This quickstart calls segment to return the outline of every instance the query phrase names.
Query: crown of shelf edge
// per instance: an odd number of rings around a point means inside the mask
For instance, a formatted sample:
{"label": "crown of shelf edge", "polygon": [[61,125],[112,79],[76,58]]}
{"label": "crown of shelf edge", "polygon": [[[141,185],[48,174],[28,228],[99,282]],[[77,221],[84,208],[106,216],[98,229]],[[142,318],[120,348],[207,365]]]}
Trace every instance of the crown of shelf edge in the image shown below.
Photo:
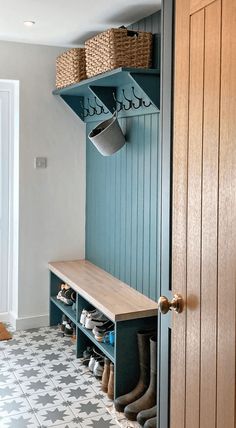
{"label": "crown of shelf edge", "polygon": [[90,84],[98,82],[103,80],[104,79],[108,79],[109,77],[122,76],[122,74],[129,74],[131,73],[151,75],[159,75],[161,70],[157,69],[152,69],[130,68],[123,68],[121,67],[95,76],[88,79],[82,80],[81,82],[74,84],[68,86],[60,89],[55,89],[52,91],[53,95],[70,95],[70,91],[78,88],[82,88],[89,87]]}
{"label": "crown of shelf edge", "polygon": [[[112,275],[106,271],[95,265],[87,260],[72,260],[74,261],[69,261],[49,262],[48,265],[50,271],[63,281],[64,281],[69,285],[79,294],[86,300],[88,301],[99,310],[105,314],[108,318],[114,322],[117,321],[122,321],[148,317],[157,316],[157,302],[144,295],[138,291],[134,289],[127,284]],[[64,264],[84,264],[88,265],[97,270],[106,277],[111,280],[115,280],[117,283],[117,285],[125,286],[131,292],[135,294],[143,299],[151,305],[148,309],[141,309],[137,307],[136,309],[127,311],[122,311],[122,310],[117,313],[112,312],[109,308],[105,307],[104,303],[100,301],[92,296],[77,283],[71,279],[56,266],[63,263]]]}

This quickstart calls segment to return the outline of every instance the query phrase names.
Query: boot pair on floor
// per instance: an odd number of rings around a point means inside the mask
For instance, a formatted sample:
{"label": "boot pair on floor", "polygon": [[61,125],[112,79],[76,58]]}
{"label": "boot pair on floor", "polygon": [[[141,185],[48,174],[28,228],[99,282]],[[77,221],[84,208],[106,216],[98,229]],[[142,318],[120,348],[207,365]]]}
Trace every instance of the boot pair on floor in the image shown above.
{"label": "boot pair on floor", "polygon": [[139,355],[140,373],[139,381],[134,389],[129,393],[119,397],[115,401],[115,407],[118,412],[123,412],[128,419],[133,421],[137,420],[142,427],[147,428],[156,428],[156,416],[157,412],[156,403],[157,377],[157,341],[153,331],[141,331],[137,333]]}

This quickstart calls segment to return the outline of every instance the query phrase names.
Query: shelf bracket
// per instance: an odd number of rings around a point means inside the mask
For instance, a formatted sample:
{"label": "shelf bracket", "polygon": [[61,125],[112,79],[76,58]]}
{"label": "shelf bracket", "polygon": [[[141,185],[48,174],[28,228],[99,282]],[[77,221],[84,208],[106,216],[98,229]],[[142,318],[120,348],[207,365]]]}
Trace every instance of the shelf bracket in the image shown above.
{"label": "shelf bracket", "polygon": [[80,96],[66,95],[60,95],[60,96],[79,117],[84,121],[84,111],[83,107],[84,103],[84,97]]}
{"label": "shelf bracket", "polygon": [[158,75],[148,75],[144,73],[140,73],[130,72],[130,76],[136,84],[148,97],[155,107],[159,110],[160,110],[160,76]]}
{"label": "shelf bracket", "polygon": [[116,89],[115,87],[99,86],[94,86],[90,85],[89,88],[92,93],[100,100],[111,113],[115,113],[114,112],[116,108],[116,104],[113,95],[113,93],[116,93]]}

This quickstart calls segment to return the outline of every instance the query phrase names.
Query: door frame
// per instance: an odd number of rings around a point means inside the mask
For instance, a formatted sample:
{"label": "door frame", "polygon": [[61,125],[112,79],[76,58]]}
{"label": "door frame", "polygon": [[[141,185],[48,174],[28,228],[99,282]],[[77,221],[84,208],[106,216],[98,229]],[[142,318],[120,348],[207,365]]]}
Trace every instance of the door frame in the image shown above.
{"label": "door frame", "polygon": [[8,255],[8,277],[7,279],[8,285],[7,296],[8,294],[7,311],[0,314],[0,320],[14,324],[18,310],[18,264],[19,228],[19,85],[19,81],[13,80],[0,79],[0,91],[9,93],[9,227],[8,234],[9,238]]}
{"label": "door frame", "polygon": [[[173,69],[173,48],[174,26],[174,0],[162,0],[161,17],[161,97],[160,120],[160,165],[159,163],[161,186],[160,205],[160,233],[161,237],[160,252],[161,256],[160,269],[160,284],[158,284],[158,290],[161,295],[171,298],[171,210],[171,194],[172,172],[171,168],[172,160],[172,91]],[[171,359],[171,314],[163,316],[158,315],[158,355],[159,357],[158,366],[157,423],[160,428],[168,428],[170,421],[170,373],[171,369],[170,365]]]}

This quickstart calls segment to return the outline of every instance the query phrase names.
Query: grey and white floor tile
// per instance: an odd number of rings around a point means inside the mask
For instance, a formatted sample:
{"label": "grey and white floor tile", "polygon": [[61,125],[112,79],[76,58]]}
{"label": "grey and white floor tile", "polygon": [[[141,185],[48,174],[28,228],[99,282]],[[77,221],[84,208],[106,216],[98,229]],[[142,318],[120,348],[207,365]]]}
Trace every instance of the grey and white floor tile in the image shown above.
{"label": "grey and white floor tile", "polygon": [[69,428],[115,428],[120,426],[107,405],[112,403],[101,390],[100,383],[75,355],[75,345],[70,338],[63,337],[59,328],[45,328],[14,332],[12,340],[0,342],[0,428],[44,428],[48,427]]}

